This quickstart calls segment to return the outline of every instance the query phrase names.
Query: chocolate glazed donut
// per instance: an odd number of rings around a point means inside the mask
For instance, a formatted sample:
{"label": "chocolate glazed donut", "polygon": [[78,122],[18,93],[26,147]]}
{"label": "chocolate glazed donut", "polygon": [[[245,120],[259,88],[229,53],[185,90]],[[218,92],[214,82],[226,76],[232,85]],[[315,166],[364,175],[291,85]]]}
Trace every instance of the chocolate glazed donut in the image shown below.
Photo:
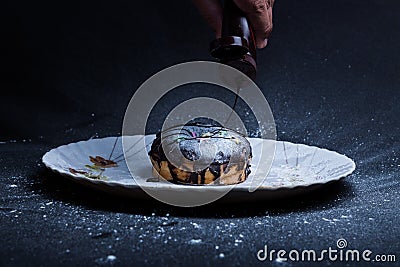
{"label": "chocolate glazed donut", "polygon": [[[249,141],[243,136],[231,130],[218,126],[195,122],[197,123],[190,123],[181,128],[176,127],[168,130],[163,133],[163,140],[161,140],[161,133],[157,134],[155,139],[152,144],[149,154],[153,167],[153,175],[156,177],[160,176],[169,181],[176,183],[198,185],[215,183],[213,184],[227,185],[240,183],[246,180],[250,172],[250,162],[252,158],[252,151]],[[165,148],[165,146],[172,146],[176,147],[178,143],[180,151],[186,160],[179,167],[169,162],[164,150],[169,151],[174,151],[173,149]],[[201,159],[211,163],[203,169],[199,170],[196,162]],[[203,147],[203,155],[200,149],[200,143]]]}

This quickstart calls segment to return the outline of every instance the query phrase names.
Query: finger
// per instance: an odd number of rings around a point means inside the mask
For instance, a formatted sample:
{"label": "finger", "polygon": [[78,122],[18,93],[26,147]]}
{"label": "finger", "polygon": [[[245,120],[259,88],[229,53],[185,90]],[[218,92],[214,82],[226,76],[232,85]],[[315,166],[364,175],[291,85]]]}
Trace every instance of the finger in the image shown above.
{"label": "finger", "polygon": [[219,1],[217,0],[193,0],[193,1],[195,5],[198,9],[200,13],[215,32],[217,37],[217,38],[221,37],[222,17],[222,8]]}
{"label": "finger", "polygon": [[246,15],[253,30],[256,40],[256,44],[258,48],[264,48],[267,44],[269,35],[271,34],[273,24],[272,23],[272,9],[274,1],[270,0],[234,0],[237,5]]}

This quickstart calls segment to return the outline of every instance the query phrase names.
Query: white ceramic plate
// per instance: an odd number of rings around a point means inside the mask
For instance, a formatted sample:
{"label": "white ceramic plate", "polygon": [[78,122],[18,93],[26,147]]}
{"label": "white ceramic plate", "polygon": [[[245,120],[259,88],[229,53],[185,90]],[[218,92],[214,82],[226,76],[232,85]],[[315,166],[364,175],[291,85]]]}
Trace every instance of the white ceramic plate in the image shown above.
{"label": "white ceramic plate", "polygon": [[[150,160],[142,157],[135,159],[138,167],[130,173],[124,159],[121,138],[113,137],[99,139],[93,139],[61,146],[46,153],[42,160],[48,168],[81,184],[120,195],[136,198],[148,198],[147,194],[139,187],[135,180],[140,181],[141,186],[156,187],[160,190],[165,190],[172,193],[177,190],[219,190],[221,186],[211,186],[177,185],[165,182],[159,182],[151,175],[152,167]],[[349,158],[336,152],[316,147],[282,141],[276,141],[276,150],[271,169],[263,183],[255,192],[249,192],[252,173],[245,182],[234,186],[230,192],[223,197],[222,201],[243,201],[280,198],[310,191],[330,182],[336,181],[349,175],[355,170],[355,163]],[[105,168],[104,171],[94,168],[94,164],[90,161],[89,156],[95,157],[99,156],[105,159],[109,158],[115,143],[116,145],[111,158],[119,164],[115,167]],[[253,162],[257,162],[259,158],[258,153],[254,153],[260,147],[263,142],[272,142],[256,138],[249,138],[253,150]],[[145,139],[146,144],[150,144],[154,139],[154,135],[147,135]],[[136,140],[143,139],[143,136],[131,136]]]}

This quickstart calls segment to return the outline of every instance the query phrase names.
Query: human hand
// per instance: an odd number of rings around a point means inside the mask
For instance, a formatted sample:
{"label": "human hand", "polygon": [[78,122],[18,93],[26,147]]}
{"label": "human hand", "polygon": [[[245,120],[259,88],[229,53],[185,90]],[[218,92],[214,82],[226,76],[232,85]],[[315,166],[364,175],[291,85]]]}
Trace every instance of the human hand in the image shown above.
{"label": "human hand", "polygon": [[[231,0],[244,12],[253,30],[255,36],[256,46],[259,48],[263,48],[267,45],[269,36],[271,35],[273,25],[272,20],[272,11],[274,0]],[[216,33],[217,38],[221,37],[222,17],[223,12],[219,0],[193,0],[193,1],[199,10],[201,14]]]}

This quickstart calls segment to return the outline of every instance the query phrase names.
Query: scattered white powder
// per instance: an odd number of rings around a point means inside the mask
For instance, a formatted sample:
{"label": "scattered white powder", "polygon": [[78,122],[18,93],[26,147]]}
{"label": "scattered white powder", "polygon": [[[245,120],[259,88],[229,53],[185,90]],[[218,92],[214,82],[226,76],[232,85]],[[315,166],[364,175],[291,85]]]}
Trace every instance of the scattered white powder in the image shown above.
{"label": "scattered white powder", "polygon": [[188,243],[192,245],[197,244],[198,244],[202,243],[202,239],[191,239]]}
{"label": "scattered white powder", "polygon": [[112,255],[108,255],[107,257],[107,261],[110,261],[111,262],[116,260],[118,258],[116,256]]}

